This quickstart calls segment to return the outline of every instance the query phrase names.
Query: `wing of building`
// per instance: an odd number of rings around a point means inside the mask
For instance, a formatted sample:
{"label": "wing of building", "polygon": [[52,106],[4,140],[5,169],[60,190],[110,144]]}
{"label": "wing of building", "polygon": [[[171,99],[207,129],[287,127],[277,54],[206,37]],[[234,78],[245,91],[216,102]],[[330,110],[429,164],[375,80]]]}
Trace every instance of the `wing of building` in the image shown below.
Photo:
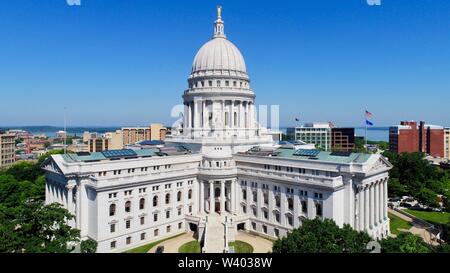
{"label": "wing of building", "polygon": [[[136,150],[123,150],[76,154],[54,155],[42,164],[46,174],[46,203],[58,202],[76,216],[70,224],[81,230],[82,239],[91,238],[98,241],[98,252],[119,252],[189,230],[196,231],[200,240],[204,243],[204,252],[221,252],[227,249],[227,241],[233,241],[237,230],[246,230],[274,238],[286,235],[289,231],[301,225],[304,219],[331,218],[339,225],[348,224],[357,230],[364,230],[374,237],[386,237],[389,233],[389,220],[387,216],[387,190],[388,172],[392,165],[383,156],[345,152],[328,152],[316,150],[301,143],[275,143],[269,131],[256,121],[255,95],[250,86],[250,81],[243,56],[237,47],[227,39],[224,30],[224,23],[219,12],[212,37],[199,51],[195,57],[188,81],[189,86],[183,95],[185,108],[182,123],[167,137],[165,146]],[[218,235],[209,232],[216,221],[224,225],[218,237],[225,242],[207,243]]]}

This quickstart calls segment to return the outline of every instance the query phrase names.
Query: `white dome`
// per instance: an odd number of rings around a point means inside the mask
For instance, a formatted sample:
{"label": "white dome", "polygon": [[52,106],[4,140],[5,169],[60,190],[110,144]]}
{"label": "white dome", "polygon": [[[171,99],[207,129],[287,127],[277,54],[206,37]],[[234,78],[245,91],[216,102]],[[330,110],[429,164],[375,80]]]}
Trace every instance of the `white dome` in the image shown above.
{"label": "white dome", "polygon": [[244,59],[240,51],[234,44],[223,37],[215,37],[202,46],[195,57],[192,68],[192,74],[195,74],[199,72],[215,71],[226,70],[234,74],[246,74],[246,67]]}

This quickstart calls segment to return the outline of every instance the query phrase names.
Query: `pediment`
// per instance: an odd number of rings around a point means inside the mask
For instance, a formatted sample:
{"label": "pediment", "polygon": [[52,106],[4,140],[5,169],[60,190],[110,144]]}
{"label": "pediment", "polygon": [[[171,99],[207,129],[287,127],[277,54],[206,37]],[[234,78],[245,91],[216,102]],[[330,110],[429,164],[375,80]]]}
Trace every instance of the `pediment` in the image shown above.
{"label": "pediment", "polygon": [[63,175],[63,173],[62,171],[57,164],[52,158],[53,157],[49,157],[42,163],[41,168],[46,171],[58,174]]}

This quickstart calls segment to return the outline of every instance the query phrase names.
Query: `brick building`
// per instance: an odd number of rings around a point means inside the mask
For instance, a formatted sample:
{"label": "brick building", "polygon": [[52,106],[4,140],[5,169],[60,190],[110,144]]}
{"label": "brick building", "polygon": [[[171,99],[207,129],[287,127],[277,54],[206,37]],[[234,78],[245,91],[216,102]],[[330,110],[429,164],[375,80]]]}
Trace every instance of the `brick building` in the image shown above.
{"label": "brick building", "polygon": [[389,134],[389,139],[390,151],[398,153],[409,152],[422,152],[435,157],[444,157],[444,128],[441,126],[426,124],[423,120],[418,124],[414,121],[402,121],[399,125],[390,127]]}

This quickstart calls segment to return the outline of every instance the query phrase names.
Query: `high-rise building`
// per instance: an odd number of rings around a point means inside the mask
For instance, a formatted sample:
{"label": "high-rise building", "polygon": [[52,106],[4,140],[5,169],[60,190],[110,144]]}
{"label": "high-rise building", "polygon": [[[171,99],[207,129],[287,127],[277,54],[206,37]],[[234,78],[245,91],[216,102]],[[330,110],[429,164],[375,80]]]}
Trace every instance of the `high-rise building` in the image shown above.
{"label": "high-rise building", "polygon": [[414,121],[402,121],[399,125],[390,127],[389,134],[389,139],[390,151],[397,153],[410,152],[421,152],[436,157],[444,158],[444,129],[442,126],[427,124],[423,121],[418,124]]}
{"label": "high-rise building", "polygon": [[123,149],[124,145],[123,144],[123,134],[121,130],[118,130],[114,132],[108,132],[103,135],[104,136],[99,137],[89,138],[88,141],[89,152],[98,152],[112,150],[118,150]]}
{"label": "high-rise building", "polygon": [[295,140],[299,140],[308,143],[315,144],[316,148],[321,149],[326,151],[330,150],[331,146],[331,128],[330,123],[320,122],[315,122],[313,123],[307,123],[302,126],[298,127],[291,128],[287,128],[287,135]]}
{"label": "high-rise building", "polygon": [[332,128],[331,130],[332,134],[331,139],[331,146],[332,150],[347,151],[353,151],[355,148],[355,128]]}
{"label": "high-rise building", "polygon": [[15,134],[8,134],[4,132],[0,132],[0,168],[6,168],[14,164],[15,160]]}
{"label": "high-rise building", "polygon": [[152,124],[148,127],[126,127],[122,128],[123,138],[123,145],[134,144],[140,141],[149,140],[164,140],[166,136],[167,130],[162,124]]}

